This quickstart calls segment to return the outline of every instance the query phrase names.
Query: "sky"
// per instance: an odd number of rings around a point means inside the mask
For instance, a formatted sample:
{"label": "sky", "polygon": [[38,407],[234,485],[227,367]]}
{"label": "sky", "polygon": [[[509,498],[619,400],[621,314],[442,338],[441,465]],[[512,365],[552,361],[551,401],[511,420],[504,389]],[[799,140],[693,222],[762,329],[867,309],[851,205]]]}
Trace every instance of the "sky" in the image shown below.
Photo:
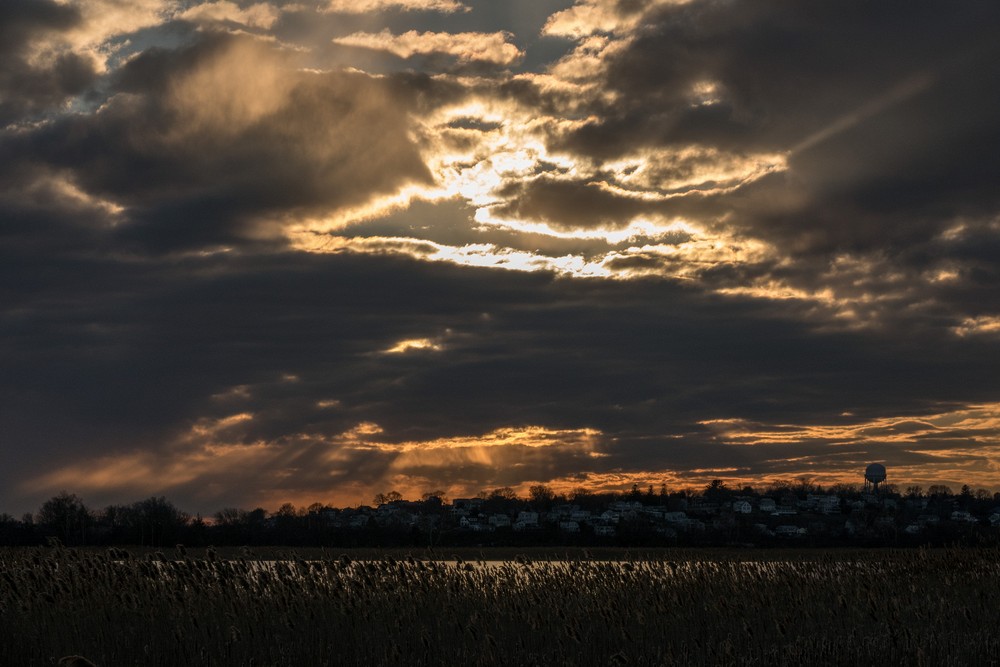
{"label": "sky", "polygon": [[974,0],[314,0],[259,2],[174,0],[3,0],[0,17],[0,511],[25,513],[65,489],[94,507],[163,495],[190,512],[317,502],[351,506],[393,489],[412,499],[433,490],[458,498],[501,486],[605,489],[700,487],[717,478],[736,486],[807,477],[817,483],[858,482],[867,463],[884,462],[891,483],[1000,488],[1000,3]]}

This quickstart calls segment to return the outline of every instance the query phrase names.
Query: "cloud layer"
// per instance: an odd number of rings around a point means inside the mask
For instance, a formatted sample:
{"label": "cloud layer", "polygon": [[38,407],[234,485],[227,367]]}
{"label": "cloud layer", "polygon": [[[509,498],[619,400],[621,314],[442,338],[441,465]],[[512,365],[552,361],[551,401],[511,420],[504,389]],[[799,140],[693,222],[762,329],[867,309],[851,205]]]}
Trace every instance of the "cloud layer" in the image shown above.
{"label": "cloud layer", "polygon": [[71,4],[6,2],[0,12],[0,270],[0,429],[10,455],[0,475],[0,511],[27,511],[64,487],[100,504],[161,492],[190,510],[284,502],[364,502],[377,491],[445,489],[454,495],[502,485],[700,485],[715,477],[752,481],[807,474],[826,481],[854,480],[872,460],[885,462],[894,480],[994,486],[999,463],[996,378],[1000,328],[997,118],[1000,113],[1000,61],[993,33],[1000,11],[987,3],[895,2],[688,1],[510,3],[508,13],[487,2],[137,3],[85,0]]}
{"label": "cloud layer", "polygon": [[523,56],[519,49],[508,41],[510,35],[502,32],[494,33],[453,33],[408,31],[397,36],[385,30],[379,33],[355,33],[333,40],[338,44],[385,51],[406,59],[416,55],[445,55],[452,56],[460,63],[482,62],[508,66]]}

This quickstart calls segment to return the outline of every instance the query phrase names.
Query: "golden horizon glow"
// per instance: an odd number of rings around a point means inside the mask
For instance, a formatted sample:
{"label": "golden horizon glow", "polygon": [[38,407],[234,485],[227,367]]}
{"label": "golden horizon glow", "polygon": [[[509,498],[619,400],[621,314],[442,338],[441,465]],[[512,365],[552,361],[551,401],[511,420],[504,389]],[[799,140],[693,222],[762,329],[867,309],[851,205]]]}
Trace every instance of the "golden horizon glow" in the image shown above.
{"label": "golden horizon glow", "polygon": [[[539,425],[503,427],[483,434],[396,442],[386,440],[381,425],[363,421],[335,436],[301,433],[270,441],[243,442],[240,430],[255,419],[251,413],[199,420],[165,452],[138,450],[65,466],[23,482],[21,492],[56,492],[65,488],[84,493],[149,493],[169,495],[172,489],[195,486],[206,503],[224,492],[221,480],[252,485],[247,494],[257,504],[271,498],[285,502],[304,497],[325,501],[334,496],[347,504],[365,503],[374,493],[394,489],[416,493],[439,488],[452,498],[508,485],[524,497],[530,485],[542,483],[567,494],[581,487],[591,491],[626,491],[634,484],[674,489],[703,487],[716,478],[733,487],[789,483],[805,477],[821,485],[860,483],[865,465],[876,460],[887,465],[892,483],[963,485],[995,489],[1000,463],[1000,403],[978,405],[916,417],[888,417],[839,425],[756,424],[736,419],[703,420],[719,446],[768,450],[760,459],[746,459],[746,464],[636,470],[602,470],[615,445],[607,435],[593,428],[555,429]],[[339,480],[365,452],[385,457],[383,471],[374,478]],[[790,456],[782,448],[799,446],[813,442],[813,452]],[[299,488],[304,464],[314,477],[309,488]],[[560,461],[574,460],[575,473],[558,474]],[[466,479],[453,479],[453,470],[465,470]],[[315,476],[331,479],[329,485],[317,484]],[[537,470],[549,470],[553,473],[539,478]]]}
{"label": "golden horizon glow", "polygon": [[730,445],[749,446],[769,444],[796,444],[805,441],[822,440],[837,444],[854,444],[876,438],[881,442],[897,444],[919,444],[920,439],[941,432],[950,434],[965,433],[969,437],[988,433],[995,441],[995,445],[1000,448],[1000,423],[1000,403],[971,405],[964,409],[916,417],[892,417],[845,425],[820,425],[806,426],[791,424],[776,424],[766,427],[739,419],[716,419],[698,422],[716,433],[719,440]]}
{"label": "golden horizon glow", "polygon": [[[498,429],[479,436],[466,436],[397,443],[381,441],[382,426],[371,422],[362,422],[334,437],[304,434],[272,441],[241,442],[231,430],[254,419],[248,412],[221,418],[200,420],[168,450],[159,452],[139,450],[69,465],[25,481],[20,487],[23,492],[41,488],[51,490],[72,488],[80,492],[132,492],[168,494],[172,488],[198,483],[202,492],[210,492],[223,479],[253,480],[259,496],[278,496],[286,486],[294,496],[296,467],[292,464],[303,449],[313,455],[313,466],[321,465],[328,474],[343,472],[358,451],[380,452],[392,459],[384,475],[399,481],[411,475],[407,471],[432,468],[445,469],[457,464],[489,467],[515,465],[533,450],[554,449],[599,456],[598,446],[602,433],[592,429],[551,429],[541,426],[511,427]],[[372,494],[382,483],[375,479],[368,482]]]}

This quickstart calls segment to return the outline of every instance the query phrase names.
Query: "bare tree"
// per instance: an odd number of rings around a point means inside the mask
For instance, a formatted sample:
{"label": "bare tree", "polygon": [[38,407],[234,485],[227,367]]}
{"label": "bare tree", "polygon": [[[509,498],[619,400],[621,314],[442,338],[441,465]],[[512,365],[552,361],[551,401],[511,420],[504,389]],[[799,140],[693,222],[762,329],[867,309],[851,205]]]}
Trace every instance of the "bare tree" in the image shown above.
{"label": "bare tree", "polygon": [[555,491],[550,487],[543,484],[538,484],[529,487],[529,498],[535,509],[546,509],[553,501],[555,497]]}
{"label": "bare tree", "polygon": [[380,493],[376,494],[373,500],[373,504],[376,506],[402,500],[403,498],[402,494],[394,490],[387,493]]}
{"label": "bare tree", "polygon": [[56,533],[67,544],[78,542],[82,544],[86,544],[86,531],[92,520],[90,513],[80,497],[62,490],[62,492],[45,502],[37,514],[38,523]]}

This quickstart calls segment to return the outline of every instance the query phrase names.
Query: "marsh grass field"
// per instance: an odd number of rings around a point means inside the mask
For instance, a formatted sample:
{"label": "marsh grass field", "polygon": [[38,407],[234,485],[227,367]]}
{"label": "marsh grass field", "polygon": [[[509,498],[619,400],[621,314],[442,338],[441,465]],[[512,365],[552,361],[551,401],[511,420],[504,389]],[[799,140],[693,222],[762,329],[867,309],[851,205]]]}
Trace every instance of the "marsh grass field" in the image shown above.
{"label": "marsh grass field", "polygon": [[567,553],[481,554],[479,559],[398,553],[205,553],[96,551],[50,548],[0,551],[0,666],[54,665],[61,656],[80,654],[102,667],[396,665],[828,665],[851,664],[1000,665],[1000,633],[996,622],[1000,599],[1000,551],[981,549],[768,552],[764,551]]}

